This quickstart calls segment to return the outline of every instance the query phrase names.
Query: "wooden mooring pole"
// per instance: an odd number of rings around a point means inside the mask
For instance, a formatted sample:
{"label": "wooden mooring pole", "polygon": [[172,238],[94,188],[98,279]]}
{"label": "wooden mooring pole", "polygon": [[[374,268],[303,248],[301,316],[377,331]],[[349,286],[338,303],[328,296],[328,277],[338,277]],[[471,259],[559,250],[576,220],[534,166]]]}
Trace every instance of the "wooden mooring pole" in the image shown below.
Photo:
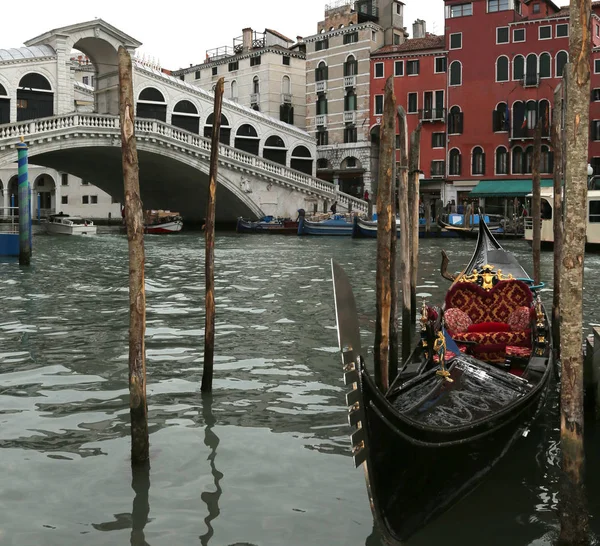
{"label": "wooden mooring pole", "polygon": [[541,187],[541,180],[540,173],[542,122],[538,120],[535,131],[533,147],[532,182],[532,210],[531,212],[533,224],[533,239],[532,243],[533,263],[534,281],[537,286],[541,281]]}
{"label": "wooden mooring pole", "polygon": [[398,310],[397,254],[397,227],[396,223],[397,207],[397,201],[399,193],[399,184],[398,169],[395,136],[394,141],[392,185],[392,197],[391,201],[392,209],[392,225],[390,235],[390,280],[391,294],[390,327],[390,348],[388,372],[388,377],[389,385],[391,385],[397,376],[398,370],[399,353]]}
{"label": "wooden mooring pole", "polygon": [[568,144],[566,162],[565,187],[564,243],[562,257],[560,314],[561,318],[561,433],[562,475],[559,508],[561,527],[559,541],[571,545],[588,544],[588,516],[583,485],[585,461],[584,456],[583,357],[582,351],[583,303],[583,282],[587,205],[587,176],[589,123],[591,32],[591,0],[570,0],[569,56],[570,60],[567,97],[566,136]]}
{"label": "wooden mooring pole", "polygon": [[214,273],[214,253],[216,198],[216,185],[218,165],[219,143],[221,123],[222,102],[224,89],[224,78],[220,78],[216,84],[214,98],[213,125],[211,139],[211,148],[209,178],[209,190],[205,230],[205,282],[206,288],[205,307],[206,311],[205,324],[204,363],[201,386],[201,392],[212,392],[212,387],[214,360],[215,318]]}
{"label": "wooden mooring pole", "polygon": [[392,181],[394,172],[395,132],[395,107],[396,101],[393,89],[393,81],[391,77],[386,81],[384,100],[384,112],[380,132],[380,146],[379,169],[377,196],[377,212],[378,216],[377,241],[376,300],[376,318],[374,360],[374,368],[376,384],[383,392],[387,391],[389,384],[389,370],[390,326],[392,307],[391,266],[391,242],[392,232],[396,229],[392,200],[395,199],[394,190],[395,185]]}
{"label": "wooden mooring pole", "polygon": [[402,363],[407,360],[411,351],[411,271],[410,224],[408,200],[409,189],[408,172],[408,135],[406,111],[401,105],[398,109],[398,121],[400,157],[399,210],[401,258],[400,270],[402,293]]}
{"label": "wooden mooring pole", "polygon": [[410,263],[411,301],[411,325],[416,324],[416,311],[417,307],[416,296],[416,291],[418,271],[419,241],[419,215],[420,185],[419,180],[420,168],[420,145],[422,125],[420,121],[417,128],[411,133],[408,164],[409,168],[409,186],[408,188],[410,209],[409,214],[410,218],[409,222],[410,228]]}
{"label": "wooden mooring pole", "polygon": [[118,51],[120,121],[122,150],[122,165],[124,185],[125,213],[125,221],[127,226],[129,257],[129,303],[130,307],[129,346],[129,379],[130,401],[131,435],[132,440],[131,449],[132,463],[142,464],[149,459],[148,415],[146,392],[145,341],[146,307],[144,270],[145,264],[143,209],[140,194],[138,158],[135,135],[134,105],[131,58],[129,53],[122,45]]}
{"label": "wooden mooring pole", "polygon": [[556,88],[554,96],[554,106],[552,128],[552,145],[554,152],[553,193],[553,243],[554,253],[552,325],[553,344],[556,358],[560,360],[560,292],[561,264],[563,241],[563,198],[562,194],[564,172],[563,168],[565,147],[564,130],[564,120],[566,104],[565,97],[565,87],[568,76],[568,64],[563,73],[563,82]]}

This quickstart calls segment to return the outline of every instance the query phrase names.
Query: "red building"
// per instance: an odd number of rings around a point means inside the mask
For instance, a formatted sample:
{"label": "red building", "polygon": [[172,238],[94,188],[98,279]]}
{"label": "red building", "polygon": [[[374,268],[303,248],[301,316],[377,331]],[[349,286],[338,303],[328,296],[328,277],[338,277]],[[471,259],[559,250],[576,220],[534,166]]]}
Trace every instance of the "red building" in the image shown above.
{"label": "red building", "polygon": [[[413,27],[413,38],[401,45],[381,48],[372,54],[371,64],[372,124],[374,130],[380,119],[384,86],[388,75],[394,74],[396,100],[408,111],[409,132],[415,128],[420,119],[423,123],[421,150],[422,190],[446,202],[454,199],[457,204],[470,197],[487,197],[486,204],[499,204],[507,197],[524,196],[531,188],[534,132],[537,122],[541,120],[543,137],[541,168],[542,178],[550,179],[553,171],[553,156],[550,139],[554,91],[561,80],[569,49],[569,9],[559,7],[550,0],[445,0],[445,36],[434,36],[426,33],[423,21],[417,21]],[[590,111],[590,162],[596,174],[600,174],[600,16],[600,2],[594,4],[592,20],[592,91]]]}

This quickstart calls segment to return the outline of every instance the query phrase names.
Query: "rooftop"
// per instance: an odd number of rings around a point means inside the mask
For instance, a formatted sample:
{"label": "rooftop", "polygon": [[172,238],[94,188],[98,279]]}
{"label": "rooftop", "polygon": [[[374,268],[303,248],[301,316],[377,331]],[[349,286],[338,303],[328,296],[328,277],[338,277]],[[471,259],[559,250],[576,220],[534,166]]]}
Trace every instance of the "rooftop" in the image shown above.
{"label": "rooftop", "polygon": [[374,55],[409,52],[422,50],[443,49],[445,46],[445,37],[431,34],[429,34],[423,38],[410,39],[399,45],[389,45],[381,48],[374,52]]}
{"label": "rooftop", "polygon": [[14,60],[36,58],[51,57],[56,55],[55,49],[48,45],[40,45],[36,46],[6,49],[0,49],[0,61],[9,61]]}

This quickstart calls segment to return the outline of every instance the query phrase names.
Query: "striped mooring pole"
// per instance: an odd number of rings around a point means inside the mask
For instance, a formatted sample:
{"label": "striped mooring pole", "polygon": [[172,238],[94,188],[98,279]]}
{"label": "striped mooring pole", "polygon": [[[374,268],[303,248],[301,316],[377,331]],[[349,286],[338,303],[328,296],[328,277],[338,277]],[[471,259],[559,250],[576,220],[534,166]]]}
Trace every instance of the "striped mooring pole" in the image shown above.
{"label": "striped mooring pole", "polygon": [[19,206],[19,265],[30,265],[32,250],[32,228],[30,198],[30,191],[28,175],[28,147],[25,143],[23,137],[21,137],[21,142],[17,144],[18,158],[18,184]]}

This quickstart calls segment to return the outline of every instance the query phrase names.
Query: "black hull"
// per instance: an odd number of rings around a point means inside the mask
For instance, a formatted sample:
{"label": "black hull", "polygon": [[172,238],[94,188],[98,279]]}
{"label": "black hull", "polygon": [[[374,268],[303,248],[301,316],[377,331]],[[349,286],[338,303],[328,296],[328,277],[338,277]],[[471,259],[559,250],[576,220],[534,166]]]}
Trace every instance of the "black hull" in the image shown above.
{"label": "black hull", "polygon": [[456,432],[451,429],[442,432],[428,431],[403,419],[380,393],[365,370],[361,369],[359,383],[360,407],[364,409],[364,416],[361,422],[365,437],[364,460],[368,490],[376,524],[389,544],[400,544],[475,488],[537,416],[545,400],[551,375],[550,366],[537,388],[506,414],[502,413],[467,431]]}

